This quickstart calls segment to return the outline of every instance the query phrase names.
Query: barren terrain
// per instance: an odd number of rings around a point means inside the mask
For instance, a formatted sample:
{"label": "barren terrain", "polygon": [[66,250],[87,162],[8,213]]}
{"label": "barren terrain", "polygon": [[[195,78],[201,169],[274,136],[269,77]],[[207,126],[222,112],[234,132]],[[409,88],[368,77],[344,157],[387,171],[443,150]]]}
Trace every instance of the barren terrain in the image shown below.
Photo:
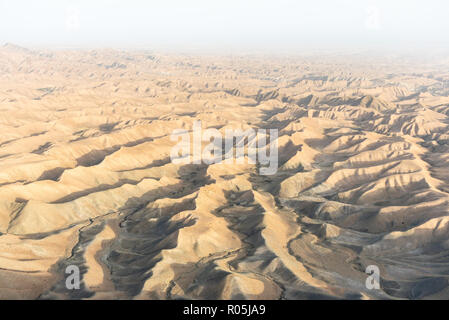
{"label": "barren terrain", "polygon": [[[396,299],[449,298],[449,59],[440,56],[430,59],[392,56],[383,58],[367,55],[252,56],[172,55],[141,51],[99,50],[31,50],[8,44],[0,48],[0,299],[247,299]],[[279,167],[275,175],[260,175],[257,164],[176,164],[170,161],[170,151],[176,143],[169,138],[174,129],[192,130],[193,120],[200,120],[204,128],[231,129],[278,128]],[[82,281],[80,290],[67,290],[65,283],[67,265],[79,266]],[[380,291],[366,288],[366,266],[373,265],[380,267]]]}

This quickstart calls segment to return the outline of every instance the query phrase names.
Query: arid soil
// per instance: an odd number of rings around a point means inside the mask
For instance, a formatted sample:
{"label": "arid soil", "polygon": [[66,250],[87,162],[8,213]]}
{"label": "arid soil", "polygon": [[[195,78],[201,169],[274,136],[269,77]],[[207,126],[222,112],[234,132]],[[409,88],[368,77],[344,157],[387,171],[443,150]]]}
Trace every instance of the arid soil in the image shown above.
{"label": "arid soil", "polygon": [[[163,54],[141,51],[99,50],[31,50],[8,44],[0,48],[0,299],[396,299],[449,298],[449,58],[379,57],[367,55],[229,56]],[[204,129],[278,129],[279,166],[275,175],[261,175],[255,163],[175,164],[169,154],[176,142],[170,138],[174,129],[192,130],[193,121],[200,120]],[[80,290],[66,289],[66,266],[79,266],[82,280]],[[379,266],[381,289],[368,289],[365,285],[368,265]]]}

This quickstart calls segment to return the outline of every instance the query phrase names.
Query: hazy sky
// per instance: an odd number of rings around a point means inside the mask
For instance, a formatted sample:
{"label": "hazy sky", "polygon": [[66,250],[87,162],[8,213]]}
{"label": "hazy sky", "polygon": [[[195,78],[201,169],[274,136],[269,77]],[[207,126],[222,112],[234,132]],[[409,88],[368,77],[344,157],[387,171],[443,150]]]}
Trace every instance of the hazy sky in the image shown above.
{"label": "hazy sky", "polygon": [[445,0],[367,0],[315,0],[305,1],[283,0],[131,0],[124,1],[112,0],[27,0],[0,0],[0,43],[10,42],[26,46],[93,47],[109,46],[118,47],[131,47],[197,49],[267,49],[271,51],[310,48],[309,49],[406,47],[427,48],[449,47],[449,3]]}

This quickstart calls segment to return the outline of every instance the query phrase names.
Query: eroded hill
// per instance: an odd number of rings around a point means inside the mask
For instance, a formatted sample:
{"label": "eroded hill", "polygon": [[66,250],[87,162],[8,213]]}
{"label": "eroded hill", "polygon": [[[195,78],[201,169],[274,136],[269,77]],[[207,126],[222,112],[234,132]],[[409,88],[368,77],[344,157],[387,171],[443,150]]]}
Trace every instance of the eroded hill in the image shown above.
{"label": "eroded hill", "polygon": [[[98,51],[32,51],[8,44],[0,49],[0,298],[174,299],[179,298],[233,299],[396,298],[448,298],[449,263],[449,60],[431,62],[357,56],[275,57],[232,56],[228,57],[165,55],[148,52]],[[230,129],[243,128],[278,128],[279,166],[276,175],[262,176],[255,164],[176,164],[169,160],[174,143],[169,137],[175,129],[192,130],[193,120],[200,120],[204,128]],[[65,271],[70,264],[81,269],[81,290],[66,290]],[[368,290],[365,285],[367,265],[378,265],[381,277],[381,290]]]}

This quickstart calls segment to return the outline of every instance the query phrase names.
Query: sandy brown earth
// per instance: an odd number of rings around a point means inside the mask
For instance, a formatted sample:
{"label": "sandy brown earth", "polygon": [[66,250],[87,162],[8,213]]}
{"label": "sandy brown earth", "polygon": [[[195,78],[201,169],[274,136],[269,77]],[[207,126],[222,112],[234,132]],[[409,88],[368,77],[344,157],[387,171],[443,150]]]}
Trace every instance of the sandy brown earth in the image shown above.
{"label": "sandy brown earth", "polygon": [[[299,299],[344,298],[350,299],[449,298],[449,58],[420,59],[394,56],[379,58],[368,55],[315,55],[297,57],[168,55],[141,51],[88,50],[56,51],[30,50],[8,44],[0,48],[0,298],[7,299],[178,299]],[[279,129],[279,169],[275,175],[261,176],[257,164],[176,164],[170,161],[170,151],[176,143],[169,138],[174,129],[192,130],[193,120],[201,120],[204,129],[271,128]],[[81,290],[69,290],[65,287],[66,267],[74,264],[81,269]],[[369,290],[365,285],[367,265],[376,265],[380,268],[381,290]]]}

